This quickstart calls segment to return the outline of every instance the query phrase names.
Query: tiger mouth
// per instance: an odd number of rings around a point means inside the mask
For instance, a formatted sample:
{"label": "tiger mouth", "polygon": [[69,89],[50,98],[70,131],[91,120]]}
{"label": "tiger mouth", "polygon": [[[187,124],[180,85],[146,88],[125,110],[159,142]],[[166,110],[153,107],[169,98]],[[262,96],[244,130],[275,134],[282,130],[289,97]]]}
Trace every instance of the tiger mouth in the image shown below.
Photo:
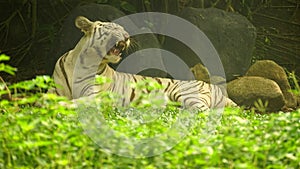
{"label": "tiger mouth", "polygon": [[108,52],[108,56],[109,55],[121,56],[123,51],[129,46],[129,40],[125,41],[120,41],[115,44]]}

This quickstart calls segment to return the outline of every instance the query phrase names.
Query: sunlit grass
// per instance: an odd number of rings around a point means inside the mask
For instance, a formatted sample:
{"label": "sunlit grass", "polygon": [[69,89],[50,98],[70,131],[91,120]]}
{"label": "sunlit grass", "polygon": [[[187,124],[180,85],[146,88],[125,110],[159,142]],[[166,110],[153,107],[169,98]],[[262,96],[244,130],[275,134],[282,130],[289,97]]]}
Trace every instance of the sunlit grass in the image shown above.
{"label": "sunlit grass", "polygon": [[[43,106],[27,105],[21,105],[16,102],[5,102],[1,101],[0,130],[1,134],[0,163],[0,168],[17,168],[21,167],[36,168],[80,168],[84,167],[97,168],[103,167],[112,168],[299,168],[300,150],[300,110],[288,113],[273,113],[265,115],[243,110],[239,108],[226,108],[222,115],[220,122],[216,124],[214,132],[205,135],[203,129],[206,125],[207,114],[198,114],[196,123],[191,127],[187,136],[170,150],[154,157],[135,159],[128,158],[106,153],[85,134],[78,119],[76,112],[58,104],[55,97],[43,97],[39,98],[45,103]],[[156,120],[143,125],[139,120],[146,117],[129,117],[111,108],[110,117],[106,117],[107,122],[112,129],[117,130],[125,134],[129,137],[139,136],[140,139],[154,136],[157,134],[165,132],[178,116],[178,112],[170,111],[164,111]]]}
{"label": "sunlit grass", "polygon": [[[44,94],[42,90],[53,84],[49,78],[43,76],[33,80],[19,83],[7,88],[17,91],[12,94],[13,100],[0,100],[0,168],[300,168],[300,109],[287,113],[280,112],[265,114],[258,114],[252,111],[239,108],[227,108],[220,114],[213,112],[198,113],[185,111],[171,106],[161,110],[147,106],[124,108],[113,106],[112,97],[104,93],[102,99],[106,104],[94,104],[86,102],[85,107],[75,106],[70,101],[52,94]],[[161,135],[162,142],[155,142],[155,145],[144,146],[140,151],[145,151],[152,156],[136,159],[109,153],[101,147],[101,142],[109,141],[107,145],[114,143],[113,151],[125,149],[129,156],[137,152],[133,148],[131,153],[131,144],[118,138],[133,138],[139,142],[156,136]],[[100,145],[88,132],[95,128],[100,139]],[[110,130],[117,131],[121,137],[109,137]],[[94,119],[95,123],[83,123],[84,116]],[[167,148],[163,151],[155,150],[155,147]],[[177,130],[170,130],[175,125]],[[101,116],[103,121],[97,119]],[[103,128],[104,123],[108,128]]]}

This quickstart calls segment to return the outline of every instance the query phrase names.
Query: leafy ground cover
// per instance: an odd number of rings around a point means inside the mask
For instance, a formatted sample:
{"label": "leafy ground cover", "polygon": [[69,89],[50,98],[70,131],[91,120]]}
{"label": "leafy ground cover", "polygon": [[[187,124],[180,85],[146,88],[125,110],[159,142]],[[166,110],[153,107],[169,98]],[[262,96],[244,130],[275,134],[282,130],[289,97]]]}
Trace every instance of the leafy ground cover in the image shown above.
{"label": "leafy ground cover", "polygon": [[[287,113],[258,114],[251,111],[238,108],[226,108],[219,120],[210,119],[209,113],[201,113],[194,115],[195,121],[182,140],[168,151],[151,157],[139,158],[129,158],[107,153],[86,134],[80,121],[78,112],[66,99],[50,94],[42,94],[43,88],[46,88],[49,81],[48,77],[38,77],[37,79],[12,86],[10,90],[15,90],[19,98],[10,101],[0,100],[0,168],[146,168],[150,169],[155,168],[300,168],[300,110]],[[129,137],[135,137],[139,139],[151,137],[167,130],[176,120],[181,112],[173,108],[169,108],[159,114],[156,120],[143,124],[142,120],[151,118],[144,114],[133,118],[129,111],[124,114],[119,110],[109,105],[109,98],[103,109],[105,119],[109,127]],[[204,134],[203,129],[207,124],[207,119],[216,126],[210,130],[210,135]],[[151,113],[151,110],[141,107],[142,111]],[[34,88],[36,93],[27,92]]]}

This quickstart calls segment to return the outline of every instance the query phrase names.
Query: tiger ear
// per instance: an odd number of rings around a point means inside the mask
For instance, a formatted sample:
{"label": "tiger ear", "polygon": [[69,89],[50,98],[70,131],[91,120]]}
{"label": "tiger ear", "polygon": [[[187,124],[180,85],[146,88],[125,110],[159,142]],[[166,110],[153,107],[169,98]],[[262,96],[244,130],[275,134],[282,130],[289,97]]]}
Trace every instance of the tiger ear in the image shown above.
{"label": "tiger ear", "polygon": [[81,29],[82,32],[87,33],[89,31],[90,31],[91,28],[93,24],[93,22],[92,22],[85,17],[81,16],[78,16],[75,20],[75,24],[77,28]]}

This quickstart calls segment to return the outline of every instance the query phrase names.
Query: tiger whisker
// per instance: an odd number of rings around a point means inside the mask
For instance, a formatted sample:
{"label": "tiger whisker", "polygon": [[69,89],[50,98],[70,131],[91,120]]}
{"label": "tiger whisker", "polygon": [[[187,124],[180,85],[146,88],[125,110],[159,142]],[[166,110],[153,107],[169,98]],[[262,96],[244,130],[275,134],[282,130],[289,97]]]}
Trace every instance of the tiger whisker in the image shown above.
{"label": "tiger whisker", "polygon": [[138,50],[139,48],[140,50],[140,46],[135,39],[131,38],[130,39],[130,45],[126,48],[125,52],[127,53],[125,54],[131,53]]}

